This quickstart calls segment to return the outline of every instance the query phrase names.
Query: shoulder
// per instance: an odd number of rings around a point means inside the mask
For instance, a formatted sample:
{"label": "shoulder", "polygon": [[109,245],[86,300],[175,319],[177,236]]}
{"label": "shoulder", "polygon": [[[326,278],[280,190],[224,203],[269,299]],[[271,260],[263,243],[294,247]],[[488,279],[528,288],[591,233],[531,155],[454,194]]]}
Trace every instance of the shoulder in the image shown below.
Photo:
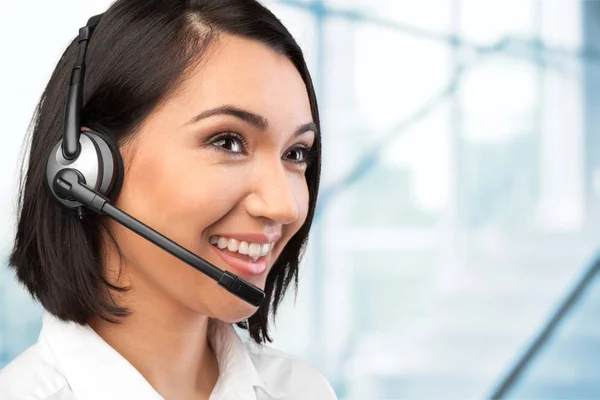
{"label": "shoulder", "polygon": [[0,399],[5,400],[30,399],[33,400],[73,400],[70,389],[65,378],[58,368],[49,348],[45,346],[44,341],[40,341],[27,349],[8,364],[0,370]]}
{"label": "shoulder", "polygon": [[292,394],[298,399],[333,400],[337,400],[337,397],[332,387],[328,381],[320,372],[305,361],[299,358],[264,344],[260,345],[250,340],[244,343],[249,355],[254,364],[259,375],[264,383],[272,388],[275,392],[286,393],[288,396]]}

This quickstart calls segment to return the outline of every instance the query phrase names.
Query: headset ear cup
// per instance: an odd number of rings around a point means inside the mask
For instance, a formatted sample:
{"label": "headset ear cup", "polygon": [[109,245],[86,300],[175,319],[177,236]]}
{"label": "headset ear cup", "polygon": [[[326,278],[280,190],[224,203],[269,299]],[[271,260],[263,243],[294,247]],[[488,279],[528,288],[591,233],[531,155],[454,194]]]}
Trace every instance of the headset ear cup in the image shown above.
{"label": "headset ear cup", "polygon": [[[106,191],[103,191],[103,195],[113,201],[117,198],[123,183],[124,175],[124,166],[120,151],[115,139],[111,134],[105,133],[99,129],[94,129],[94,130],[81,132],[94,139],[102,155],[103,172],[103,176],[110,176],[110,183]],[[108,147],[108,151],[102,151],[104,147],[102,144]]]}
{"label": "headset ear cup", "polygon": [[122,157],[117,143],[112,135],[105,135],[109,138],[105,141],[111,150],[115,164],[115,179],[112,187],[108,193],[106,197],[110,199],[113,203],[119,195],[123,183],[124,177],[124,166]]}

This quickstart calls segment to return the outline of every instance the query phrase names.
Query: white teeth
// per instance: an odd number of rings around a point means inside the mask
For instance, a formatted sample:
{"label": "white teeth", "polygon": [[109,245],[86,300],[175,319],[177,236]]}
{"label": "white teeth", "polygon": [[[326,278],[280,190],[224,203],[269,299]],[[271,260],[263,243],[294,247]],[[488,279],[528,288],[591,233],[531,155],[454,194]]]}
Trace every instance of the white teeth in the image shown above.
{"label": "white teeth", "polygon": [[254,243],[250,244],[248,254],[248,255],[253,258],[258,258],[260,255],[261,249],[261,245]]}
{"label": "white teeth", "polygon": [[240,254],[247,255],[248,253],[248,248],[249,246],[247,242],[243,241],[240,245],[238,251]]}
{"label": "white teeth", "polygon": [[235,239],[230,239],[228,242],[227,249],[232,252],[237,251],[238,251],[239,245],[239,241]]}
{"label": "white teeth", "polygon": [[230,252],[237,252],[244,255],[248,255],[252,258],[256,259],[265,256],[269,251],[271,249],[272,243],[265,244],[249,243],[245,241],[240,241],[236,239],[228,239],[224,237],[214,236],[209,237],[209,242],[214,245],[221,249],[227,248]]}
{"label": "white teeth", "polygon": [[270,244],[265,244],[261,246],[260,257],[265,256],[268,252],[270,248]]}

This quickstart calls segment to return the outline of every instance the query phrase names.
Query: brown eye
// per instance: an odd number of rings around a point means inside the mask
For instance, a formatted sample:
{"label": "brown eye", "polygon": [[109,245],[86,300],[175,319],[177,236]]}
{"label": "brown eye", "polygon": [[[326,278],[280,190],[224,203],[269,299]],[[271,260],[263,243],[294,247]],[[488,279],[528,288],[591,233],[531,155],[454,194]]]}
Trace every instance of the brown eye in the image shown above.
{"label": "brown eye", "polygon": [[302,147],[298,147],[298,148],[291,150],[288,154],[292,155],[289,159],[294,162],[302,162],[306,159],[308,154],[308,150]]}
{"label": "brown eye", "polygon": [[232,132],[227,132],[229,133],[220,134],[215,137],[210,143],[214,147],[219,150],[238,155],[244,154],[245,150],[247,144],[244,138],[240,135]]}
{"label": "brown eye", "polygon": [[304,145],[301,145],[291,150],[287,153],[288,157],[288,160],[295,164],[300,164],[311,165],[316,158],[316,153],[310,148]]}

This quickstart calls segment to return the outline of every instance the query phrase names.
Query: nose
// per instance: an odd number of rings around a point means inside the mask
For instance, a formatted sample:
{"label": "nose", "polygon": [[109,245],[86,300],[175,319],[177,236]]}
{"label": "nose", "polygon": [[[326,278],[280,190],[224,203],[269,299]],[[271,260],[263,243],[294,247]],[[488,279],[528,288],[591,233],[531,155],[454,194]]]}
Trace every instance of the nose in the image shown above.
{"label": "nose", "polygon": [[278,166],[270,166],[266,168],[254,178],[255,184],[255,188],[245,200],[245,206],[247,211],[251,216],[258,217],[264,217],[281,224],[290,224],[297,220],[299,216],[299,211],[298,200],[295,195],[294,186],[294,178],[289,176],[280,162]]}

